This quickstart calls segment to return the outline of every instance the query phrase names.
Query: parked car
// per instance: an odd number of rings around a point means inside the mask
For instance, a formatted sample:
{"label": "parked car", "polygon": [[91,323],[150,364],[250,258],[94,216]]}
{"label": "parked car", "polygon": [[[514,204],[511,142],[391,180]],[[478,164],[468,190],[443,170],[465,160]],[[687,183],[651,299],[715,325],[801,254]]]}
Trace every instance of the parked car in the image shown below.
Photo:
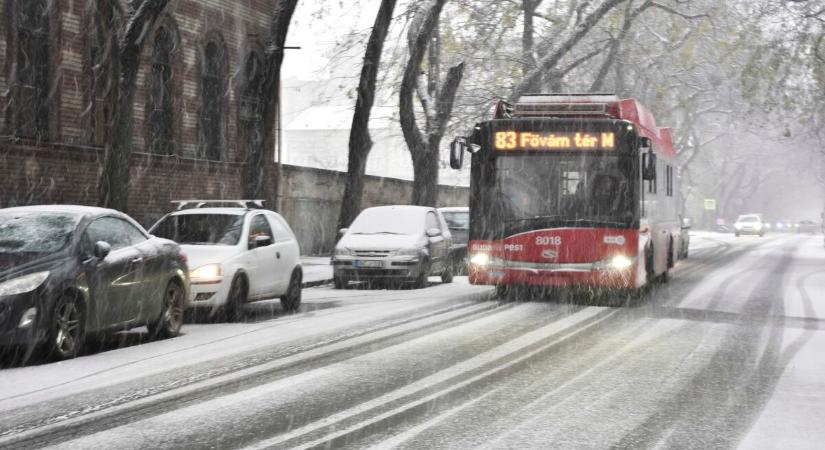
{"label": "parked car", "polygon": [[302,268],[300,262],[300,249],[295,235],[283,217],[272,211],[262,209],[262,202],[234,201],[197,201],[178,201],[178,210],[165,216],[151,227],[150,233],[179,242],[189,258],[191,284],[191,304],[193,308],[207,311],[211,315],[222,313],[228,321],[235,321],[241,319],[243,305],[248,302],[279,297],[283,309],[291,313],[299,309],[301,301]]}
{"label": "parked car", "polygon": [[819,231],[819,227],[814,221],[808,220],[803,220],[798,223],[797,232],[804,233],[815,234]]}
{"label": "parked car", "polygon": [[425,287],[429,275],[440,275],[444,283],[452,282],[453,274],[449,259],[449,253],[452,243],[451,233],[442,214],[435,208],[416,206],[385,206],[364,209],[348,229],[342,230],[343,235],[336,246],[332,260],[335,287],[339,289],[347,286],[350,281],[377,280],[412,283],[417,288]]}
{"label": "parked car", "polygon": [[737,237],[743,234],[757,235],[761,237],[765,235],[765,229],[761,214],[745,214],[739,216],[734,224],[735,236]]}
{"label": "parked car", "polygon": [[122,330],[147,325],[152,336],[171,337],[179,334],[190,288],[186,255],[176,243],[149,235],[139,224],[126,215],[110,209],[75,206],[32,206],[0,209],[0,346],[26,345],[30,351],[40,344],[47,354],[56,359],[71,359],[81,353],[87,334],[112,330]]}
{"label": "parked car", "polygon": [[453,243],[450,252],[450,261],[453,266],[454,273],[466,273],[467,269],[467,249],[469,233],[469,207],[443,207],[438,209],[443,215],[452,236]]}

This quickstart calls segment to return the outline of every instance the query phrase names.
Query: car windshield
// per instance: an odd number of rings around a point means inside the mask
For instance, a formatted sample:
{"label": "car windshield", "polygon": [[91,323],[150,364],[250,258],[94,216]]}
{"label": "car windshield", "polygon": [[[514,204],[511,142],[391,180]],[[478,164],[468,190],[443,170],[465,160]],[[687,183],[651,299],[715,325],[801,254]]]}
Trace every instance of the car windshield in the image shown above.
{"label": "car windshield", "polygon": [[425,217],[423,210],[415,208],[372,208],[362,211],[349,228],[350,234],[398,234],[407,235],[424,234]]}
{"label": "car windshield", "polygon": [[154,226],[150,232],[156,236],[172,240],[181,244],[200,245],[235,245],[240,241],[244,215],[230,214],[181,214],[167,216]]}
{"label": "car windshield", "polygon": [[454,230],[465,230],[469,229],[469,211],[451,211],[449,212],[442,212],[449,229]]}
{"label": "car windshield", "polygon": [[759,222],[760,220],[758,216],[741,216],[738,221],[741,222]]}
{"label": "car windshield", "polygon": [[63,249],[70,241],[81,216],[77,214],[49,212],[2,212],[0,216],[0,255],[29,254],[35,254],[39,255],[57,252]]}

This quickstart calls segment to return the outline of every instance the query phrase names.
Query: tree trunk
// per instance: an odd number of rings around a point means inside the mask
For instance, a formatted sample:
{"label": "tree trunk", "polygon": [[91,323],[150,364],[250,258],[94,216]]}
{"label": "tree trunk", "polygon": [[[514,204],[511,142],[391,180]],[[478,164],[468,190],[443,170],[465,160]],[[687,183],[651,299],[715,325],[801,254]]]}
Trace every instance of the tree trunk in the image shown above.
{"label": "tree trunk", "polygon": [[122,31],[120,32],[117,59],[119,74],[116,108],[114,112],[114,129],[105,150],[103,170],[99,186],[99,204],[104,207],[125,211],[128,205],[128,194],[130,175],[130,161],[132,149],[132,119],[134,104],[135,81],[140,59],[141,50],[148,30],[152,30],[156,20],[167,4],[169,0],[145,0],[133,8],[122,20]]}
{"label": "tree trunk", "polygon": [[[408,34],[409,58],[405,69],[400,91],[400,121],[405,140],[413,162],[414,171],[413,204],[425,206],[436,206],[437,198],[439,159],[439,146],[452,112],[456,92],[463,76],[464,63],[450,68],[444,83],[437,95],[430,98],[422,98],[429,95],[426,91],[418,90],[419,76],[423,59],[436,26],[441,11],[446,0],[431,0],[418,14]],[[426,135],[421,132],[416,121],[413,97],[417,90],[422,100],[426,117]]]}
{"label": "tree trunk", "polygon": [[349,226],[361,210],[361,200],[363,193],[363,179],[368,156],[373,143],[369,133],[369,123],[371,111],[374,101],[377,75],[382,51],[395,6],[397,0],[382,0],[367,46],[358,87],[358,97],[355,108],[349,141],[348,172],[338,224],[339,229]]}
{"label": "tree trunk", "polygon": [[264,146],[254,146],[248,157],[246,171],[245,196],[250,199],[267,198],[268,187],[266,171],[274,161],[274,154],[269,154],[268,150],[274,148],[274,132],[275,114],[280,100],[280,74],[284,56],[284,50],[285,42],[292,16],[299,0],[278,0],[274,9],[270,31],[269,41],[265,53],[265,77],[262,91],[264,96],[260,134],[263,138]]}
{"label": "tree trunk", "polygon": [[[525,76],[536,68],[536,62],[533,54],[534,48],[534,14],[541,0],[523,0],[522,6],[523,14],[522,47],[522,76]],[[531,92],[541,91],[540,87],[541,81],[537,82],[525,87],[525,90]]]}
{"label": "tree trunk", "polygon": [[438,172],[439,168],[438,147],[436,143],[434,155],[432,143],[418,152],[413,157],[414,179],[414,187],[412,200],[412,204],[426,206],[436,206],[438,193]]}

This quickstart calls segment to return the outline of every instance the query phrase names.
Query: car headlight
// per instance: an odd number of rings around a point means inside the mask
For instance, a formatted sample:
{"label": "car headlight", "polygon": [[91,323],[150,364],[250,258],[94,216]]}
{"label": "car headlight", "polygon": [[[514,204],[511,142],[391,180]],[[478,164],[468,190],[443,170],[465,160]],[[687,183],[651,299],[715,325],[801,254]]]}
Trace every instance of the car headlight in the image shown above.
{"label": "car headlight", "polygon": [[0,284],[0,296],[8,296],[26,293],[32,291],[40,286],[48,277],[50,272],[48,271],[44,271],[23,276],[9,280]]}
{"label": "car headlight", "polygon": [[755,223],[755,229],[757,230],[761,230],[763,226],[761,223],[757,223],[756,225]]}
{"label": "car headlight", "polygon": [[490,256],[486,253],[475,253],[470,259],[470,264],[480,267],[484,267],[488,265],[490,261]]}
{"label": "car headlight", "polygon": [[623,270],[631,267],[633,263],[632,259],[624,255],[615,255],[610,261],[610,267],[617,270]]}
{"label": "car headlight", "polygon": [[742,227],[741,225],[737,223],[737,224],[734,225],[734,227],[736,230],[740,230]]}
{"label": "car headlight", "polygon": [[194,281],[197,280],[213,280],[222,277],[222,268],[220,264],[208,264],[199,267],[190,273],[190,279]]}
{"label": "car headlight", "polygon": [[352,256],[353,252],[349,249],[345,247],[335,247],[334,254],[334,256]]}

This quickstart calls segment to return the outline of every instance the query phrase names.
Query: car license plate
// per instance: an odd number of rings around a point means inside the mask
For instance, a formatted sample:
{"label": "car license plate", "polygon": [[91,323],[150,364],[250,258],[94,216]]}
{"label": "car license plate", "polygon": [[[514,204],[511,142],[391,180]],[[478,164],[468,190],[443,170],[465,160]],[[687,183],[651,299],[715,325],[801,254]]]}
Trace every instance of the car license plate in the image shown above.
{"label": "car license plate", "polygon": [[383,267],[383,263],[382,261],[372,260],[358,260],[360,261],[356,261],[356,267],[373,268],[379,267]]}

